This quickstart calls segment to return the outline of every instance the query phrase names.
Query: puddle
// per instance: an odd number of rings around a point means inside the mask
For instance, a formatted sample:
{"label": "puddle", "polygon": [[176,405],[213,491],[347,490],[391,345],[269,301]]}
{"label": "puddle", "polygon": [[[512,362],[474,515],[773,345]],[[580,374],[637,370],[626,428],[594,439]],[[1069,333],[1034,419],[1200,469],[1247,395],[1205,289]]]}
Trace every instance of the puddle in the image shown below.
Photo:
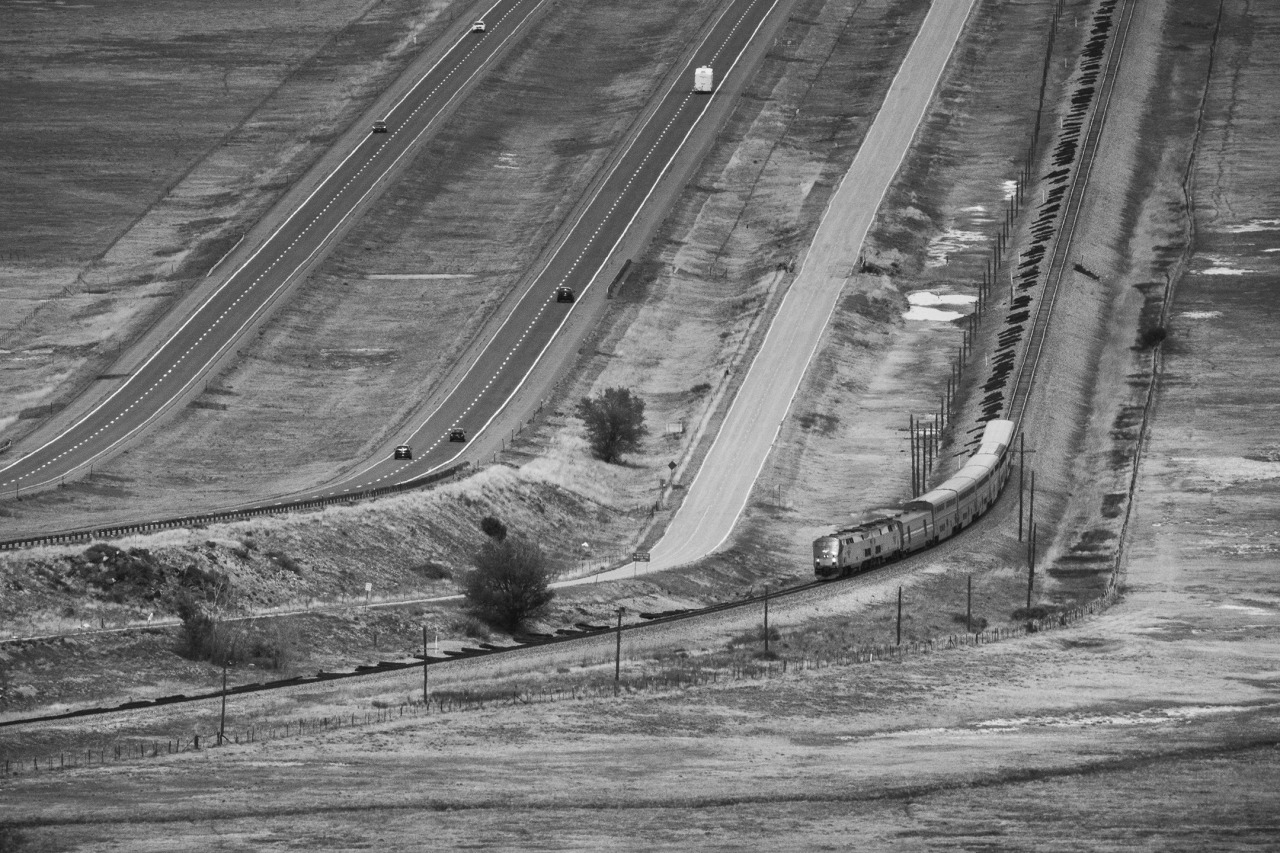
{"label": "puddle", "polygon": [[932,240],[926,251],[927,256],[924,266],[928,268],[941,266],[946,264],[950,253],[963,249],[967,245],[984,242],[987,238],[985,234],[978,232],[951,228]]}
{"label": "puddle", "polygon": [[1253,270],[1239,268],[1232,266],[1229,259],[1209,256],[1204,259],[1211,266],[1200,271],[1201,274],[1208,275],[1227,275],[1234,276],[1245,275],[1254,272]]}
{"label": "puddle", "polygon": [[961,294],[937,294],[927,291],[908,294],[908,301],[912,306],[904,315],[904,319],[940,322],[949,322],[964,316],[970,312],[943,309],[936,307],[942,305],[966,305],[976,302],[977,296]]}

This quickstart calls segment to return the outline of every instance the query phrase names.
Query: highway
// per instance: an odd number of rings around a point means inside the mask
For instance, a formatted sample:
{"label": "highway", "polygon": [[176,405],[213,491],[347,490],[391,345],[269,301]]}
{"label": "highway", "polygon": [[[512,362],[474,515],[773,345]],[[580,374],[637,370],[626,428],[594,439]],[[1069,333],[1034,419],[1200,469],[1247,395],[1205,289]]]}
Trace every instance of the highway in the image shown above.
{"label": "highway", "polygon": [[651,549],[651,561],[637,566],[629,565],[580,582],[625,578],[687,564],[713,553],[728,540],[771,450],[822,336],[881,202],[914,137],[973,5],[973,0],[940,0],[931,7],[850,167],[827,208],[814,239],[735,398],[724,423],[665,535]]}
{"label": "highway", "polygon": [[[734,0],[724,5],[625,150],[562,234],[556,247],[464,375],[433,410],[424,413],[415,427],[389,441],[386,453],[325,487],[289,496],[289,501],[335,496],[409,481],[456,463],[522,387],[570,318],[589,299],[605,299],[599,275],[680,158],[716,96],[692,92],[693,69],[707,64],[715,69],[717,88],[732,75],[746,74],[738,63],[780,0]],[[106,400],[65,432],[0,470],[0,496],[49,487],[107,457],[152,426],[204,380],[293,279],[339,235],[386,175],[485,67],[493,55],[546,0],[499,0],[485,16],[488,33],[463,36],[386,118],[389,133],[369,135],[244,265]],[[413,459],[393,459],[390,449],[401,442],[413,447]],[[575,302],[556,302],[556,289],[563,286],[574,290]],[[468,443],[447,440],[453,429],[464,429]],[[236,509],[282,503],[274,496]]]}
{"label": "highway", "polygon": [[[647,119],[566,229],[552,252],[468,370],[438,406],[423,415],[415,427],[394,441],[412,447],[413,460],[394,459],[389,445],[386,454],[343,479],[320,489],[291,496],[294,501],[336,496],[401,483],[456,463],[467,454],[467,445],[489,427],[529,379],[575,311],[581,310],[587,300],[603,300],[608,283],[601,274],[619,244],[624,240],[687,147],[716,96],[692,92],[694,68],[706,65],[715,68],[718,85],[740,70],[739,61],[779,0],[737,0],[724,6],[689,58],[661,95]],[[556,291],[563,286],[574,292],[574,302],[557,302]],[[451,430],[462,429],[468,442],[449,441]]]}
{"label": "highway", "polygon": [[248,330],[264,316],[316,258],[335,243],[365,205],[384,186],[386,177],[413,149],[416,142],[436,129],[452,106],[485,74],[495,59],[525,33],[524,24],[549,0],[497,0],[484,14],[488,32],[462,34],[384,118],[389,132],[367,135],[239,268],[235,269],[111,394],[61,433],[0,469],[0,493],[9,498],[27,491],[51,487],[115,453],[149,429],[207,379]]}

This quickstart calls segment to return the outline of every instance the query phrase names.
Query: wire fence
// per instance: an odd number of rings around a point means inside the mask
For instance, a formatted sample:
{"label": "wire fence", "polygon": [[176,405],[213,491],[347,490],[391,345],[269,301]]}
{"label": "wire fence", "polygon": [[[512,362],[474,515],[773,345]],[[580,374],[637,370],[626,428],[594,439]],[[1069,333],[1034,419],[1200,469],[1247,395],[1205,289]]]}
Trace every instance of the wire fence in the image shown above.
{"label": "wire fence", "polygon": [[879,662],[900,662],[912,656],[975,648],[1069,626],[1106,609],[1118,594],[1115,573],[1104,595],[1078,607],[1015,625],[1000,626],[973,633],[955,633],[925,640],[863,645],[839,654],[701,661],[684,660],[655,672],[622,672],[618,679],[535,687],[431,690],[424,699],[408,699],[398,705],[318,717],[253,723],[234,730],[212,731],[174,738],[137,738],[118,741],[102,747],[71,750],[23,758],[5,758],[3,765],[4,777],[117,764],[227,746],[255,743],[383,724],[402,719],[570,701],[597,700],[788,677],[800,673]]}

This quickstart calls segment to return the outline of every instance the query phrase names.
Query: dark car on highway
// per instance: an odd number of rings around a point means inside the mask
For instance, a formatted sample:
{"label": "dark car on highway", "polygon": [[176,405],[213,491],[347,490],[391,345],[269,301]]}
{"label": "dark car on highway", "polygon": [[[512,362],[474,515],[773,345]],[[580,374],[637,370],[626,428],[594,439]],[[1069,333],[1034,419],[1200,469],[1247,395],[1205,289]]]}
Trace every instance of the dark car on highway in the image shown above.
{"label": "dark car on highway", "polygon": [[413,459],[412,448],[408,445],[400,445],[395,448],[394,455],[394,459]]}

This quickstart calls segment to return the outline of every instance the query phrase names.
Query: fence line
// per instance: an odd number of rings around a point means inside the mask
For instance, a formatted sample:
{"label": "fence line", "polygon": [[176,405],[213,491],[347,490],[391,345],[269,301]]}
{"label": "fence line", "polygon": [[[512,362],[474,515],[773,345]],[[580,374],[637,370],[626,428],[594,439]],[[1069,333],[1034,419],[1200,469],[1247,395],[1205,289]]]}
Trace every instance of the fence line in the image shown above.
{"label": "fence line", "polygon": [[957,633],[901,644],[872,644],[830,657],[802,655],[796,658],[769,660],[732,660],[715,666],[690,661],[657,673],[631,674],[615,682],[521,689],[496,689],[488,691],[444,690],[433,692],[426,701],[409,699],[397,706],[268,724],[251,724],[241,730],[224,730],[220,743],[217,731],[170,739],[144,739],[38,757],[4,760],[3,775],[7,776],[94,766],[158,757],[228,745],[253,743],[385,723],[408,716],[431,716],[505,707],[612,698],[622,693],[631,695],[737,682],[767,680],[798,673],[877,662],[900,662],[911,656],[978,647],[1064,627],[1105,610],[1118,592],[1115,571],[1104,595],[1076,608],[1018,625],[1001,626],[974,633]]}

